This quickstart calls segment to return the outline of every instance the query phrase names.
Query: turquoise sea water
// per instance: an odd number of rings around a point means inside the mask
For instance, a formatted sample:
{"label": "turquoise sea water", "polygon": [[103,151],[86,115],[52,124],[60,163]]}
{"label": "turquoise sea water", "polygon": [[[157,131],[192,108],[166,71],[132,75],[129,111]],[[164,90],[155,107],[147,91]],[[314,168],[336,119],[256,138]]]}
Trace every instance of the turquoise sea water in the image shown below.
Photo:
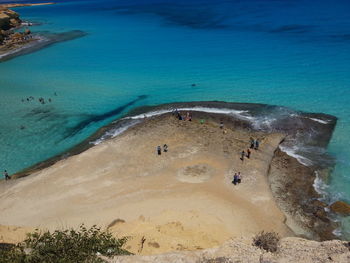
{"label": "turquoise sea water", "polygon": [[[99,128],[134,107],[175,101],[216,100],[263,103],[287,106],[299,110],[328,113],[340,118],[328,151],[337,162],[327,190],[334,199],[339,198],[350,201],[350,105],[350,2],[346,0],[325,1],[297,0],[259,0],[237,1],[219,0],[215,1],[203,0],[172,1],[160,0],[97,1],[57,1],[58,5],[17,8],[23,19],[41,23],[30,28],[35,32],[47,31],[56,33],[80,30],[88,33],[84,37],[56,44],[36,52],[0,63],[0,169],[6,169],[12,173],[64,151],[86,138]],[[51,98],[53,102],[42,105],[36,100],[40,97]],[[35,97],[36,101],[20,101],[30,96]],[[344,221],[345,228],[350,229],[350,221]],[[116,109],[114,114],[105,114]]]}

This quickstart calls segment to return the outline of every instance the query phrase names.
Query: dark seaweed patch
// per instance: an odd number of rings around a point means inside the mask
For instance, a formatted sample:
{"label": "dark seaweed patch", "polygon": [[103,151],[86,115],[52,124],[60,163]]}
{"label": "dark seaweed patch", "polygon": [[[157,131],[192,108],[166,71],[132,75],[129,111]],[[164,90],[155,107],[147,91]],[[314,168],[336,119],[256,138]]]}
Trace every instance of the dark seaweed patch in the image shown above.
{"label": "dark seaweed patch", "polygon": [[330,40],[342,42],[345,42],[350,41],[350,34],[333,34],[335,35],[330,35]]}
{"label": "dark seaweed patch", "polygon": [[125,14],[129,15],[140,14],[149,14],[161,17],[166,25],[176,25],[198,29],[219,29],[228,27],[224,22],[226,17],[222,15],[219,15],[210,8],[206,6],[199,7],[198,5],[194,6],[186,4],[159,4],[145,5],[129,5],[114,7],[114,10],[119,14]]}
{"label": "dark seaweed patch", "polygon": [[311,31],[313,27],[309,25],[304,25],[294,24],[290,24],[292,25],[287,25],[281,26],[272,30],[269,31],[272,33],[306,33]]}
{"label": "dark seaweed patch", "polygon": [[112,117],[116,116],[121,113],[127,108],[133,105],[139,101],[144,99],[147,98],[147,95],[143,95],[139,96],[135,99],[117,108],[105,113],[98,115],[91,115],[86,119],[78,123],[78,124],[71,128],[67,129],[67,131],[65,134],[64,139],[71,137],[75,135],[86,127],[92,123],[94,123],[102,121]]}

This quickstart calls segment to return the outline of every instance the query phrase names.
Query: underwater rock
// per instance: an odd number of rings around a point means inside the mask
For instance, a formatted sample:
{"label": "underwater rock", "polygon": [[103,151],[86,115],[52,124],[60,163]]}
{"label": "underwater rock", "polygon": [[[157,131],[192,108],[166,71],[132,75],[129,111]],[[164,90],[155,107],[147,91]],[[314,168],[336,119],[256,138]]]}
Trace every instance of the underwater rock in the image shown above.
{"label": "underwater rock", "polygon": [[339,214],[345,216],[349,216],[350,214],[350,205],[347,203],[343,201],[337,201],[330,205],[330,207],[331,211],[337,214]]}

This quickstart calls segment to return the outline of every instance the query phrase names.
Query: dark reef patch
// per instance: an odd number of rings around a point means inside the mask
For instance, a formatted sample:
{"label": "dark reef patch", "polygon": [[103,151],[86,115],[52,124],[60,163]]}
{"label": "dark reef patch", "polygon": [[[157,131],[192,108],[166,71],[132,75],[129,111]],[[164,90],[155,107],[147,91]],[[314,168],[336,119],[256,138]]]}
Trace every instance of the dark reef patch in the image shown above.
{"label": "dark reef patch", "polygon": [[279,27],[269,31],[272,33],[306,33],[311,31],[313,27],[309,25],[289,24],[291,25],[284,25]]}
{"label": "dark reef patch", "polygon": [[139,101],[144,99],[147,98],[147,95],[140,95],[135,99],[125,104],[105,113],[98,115],[91,115],[86,119],[78,123],[78,124],[71,128],[67,129],[64,139],[71,137],[75,135],[83,129],[92,123],[99,122],[118,115],[119,114],[120,114],[124,111],[129,107],[133,105]]}
{"label": "dark reef patch", "polygon": [[338,42],[345,42],[350,41],[350,33],[348,34],[334,34],[329,36],[329,38],[331,41]]}
{"label": "dark reef patch", "polygon": [[196,5],[192,5],[187,3],[152,3],[154,4],[149,4],[121,5],[112,7],[112,9],[119,14],[133,15],[140,14],[145,14],[154,15],[162,18],[165,24],[170,25],[175,25],[193,28],[196,29],[218,29],[227,28],[227,25],[225,23],[226,18],[224,15],[220,15],[212,9],[209,3],[204,3],[200,6]]}

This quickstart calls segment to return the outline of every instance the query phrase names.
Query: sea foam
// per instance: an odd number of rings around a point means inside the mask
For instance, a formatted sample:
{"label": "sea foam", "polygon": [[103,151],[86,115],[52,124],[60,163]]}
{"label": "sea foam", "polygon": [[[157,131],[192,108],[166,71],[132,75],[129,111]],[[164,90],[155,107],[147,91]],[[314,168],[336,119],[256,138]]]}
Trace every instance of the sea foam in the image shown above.
{"label": "sea foam", "polygon": [[298,151],[298,147],[296,146],[286,146],[281,144],[279,147],[281,151],[285,152],[288,155],[292,157],[293,157],[298,160],[298,162],[306,166],[310,166],[313,165],[313,162],[309,159],[297,153]]}
{"label": "sea foam", "polygon": [[97,145],[109,138],[113,138],[121,134],[130,128],[141,122],[138,120],[134,120],[122,126],[115,128],[113,128],[108,131],[98,139],[94,141],[90,142],[90,144]]}
{"label": "sea foam", "polygon": [[173,112],[176,110],[179,111],[193,111],[210,113],[223,114],[234,116],[241,119],[249,120],[253,120],[254,118],[248,114],[249,111],[242,110],[238,110],[223,108],[216,108],[204,107],[197,106],[193,107],[186,107],[178,108],[164,109],[152,111],[137,115],[123,118],[126,119],[142,119],[150,117],[157,116],[168,113]]}

